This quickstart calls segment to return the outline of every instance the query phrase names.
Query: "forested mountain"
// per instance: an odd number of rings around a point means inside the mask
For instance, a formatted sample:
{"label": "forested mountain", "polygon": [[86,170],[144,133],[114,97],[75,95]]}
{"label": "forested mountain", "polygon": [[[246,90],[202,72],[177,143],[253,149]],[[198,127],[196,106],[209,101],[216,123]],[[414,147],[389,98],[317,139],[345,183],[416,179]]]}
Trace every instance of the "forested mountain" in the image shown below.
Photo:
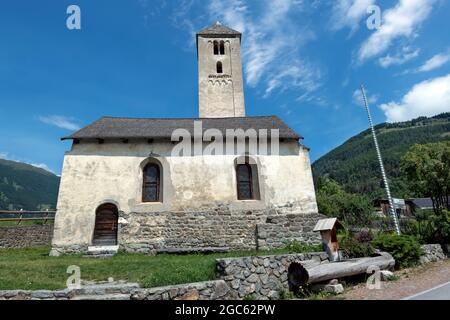
{"label": "forested mountain", "polygon": [[31,210],[36,210],[49,208],[53,210],[56,206],[57,195],[59,184],[59,177],[45,170],[28,164],[12,161],[0,159],[0,210],[14,210],[18,209]]}
{"label": "forested mountain", "polygon": [[[354,193],[362,193],[373,199],[379,197],[385,197],[382,180],[370,129],[351,138],[313,163],[313,171],[315,182],[319,176],[328,177],[340,183],[346,191]],[[421,117],[407,122],[391,123],[384,123],[376,126],[378,140],[392,191],[394,197],[414,197],[422,196],[409,188],[407,179],[401,175],[400,166],[400,159],[412,145],[430,143],[445,140],[450,140],[450,113],[445,113],[431,118]]]}

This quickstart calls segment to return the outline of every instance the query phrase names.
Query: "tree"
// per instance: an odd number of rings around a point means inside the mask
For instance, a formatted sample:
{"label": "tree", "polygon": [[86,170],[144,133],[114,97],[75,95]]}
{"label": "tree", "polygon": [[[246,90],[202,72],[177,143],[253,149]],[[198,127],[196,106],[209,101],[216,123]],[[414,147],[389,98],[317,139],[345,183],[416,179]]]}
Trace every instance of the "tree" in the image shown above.
{"label": "tree", "polygon": [[432,199],[434,211],[439,216],[444,209],[450,210],[450,203],[449,199],[450,191],[450,141],[443,141],[443,142],[424,144],[417,144],[411,147],[401,160],[401,169],[407,176],[412,187],[419,193]]}
{"label": "tree", "polygon": [[328,216],[336,217],[341,221],[349,225],[356,226],[365,226],[369,225],[373,214],[373,207],[368,198],[362,195],[347,193],[343,189],[338,183],[330,179],[322,177],[318,179],[317,188],[317,199],[319,212]]}

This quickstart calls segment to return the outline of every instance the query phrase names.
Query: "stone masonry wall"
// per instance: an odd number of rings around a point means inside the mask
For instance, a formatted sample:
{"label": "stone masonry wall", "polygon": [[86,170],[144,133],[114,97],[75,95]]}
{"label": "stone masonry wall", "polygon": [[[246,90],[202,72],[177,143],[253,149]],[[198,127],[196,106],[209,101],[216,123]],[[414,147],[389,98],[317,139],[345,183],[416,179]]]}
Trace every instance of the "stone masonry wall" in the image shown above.
{"label": "stone masonry wall", "polygon": [[286,243],[294,240],[301,241],[311,244],[316,244],[321,242],[320,234],[317,232],[313,232],[313,229],[318,220],[323,218],[323,216],[319,214],[286,214],[288,215],[268,216],[265,223],[258,224],[257,229],[257,248],[260,250],[266,250],[284,246]]}
{"label": "stone masonry wall", "polygon": [[424,255],[420,258],[420,262],[423,263],[433,262],[441,260],[445,260],[447,257],[442,248],[440,244],[425,244],[427,245],[422,245],[421,247],[424,253]]}
{"label": "stone masonry wall", "polygon": [[210,211],[190,212],[141,213],[124,214],[119,231],[119,242],[122,248],[128,251],[138,251],[159,250],[165,248],[179,248],[212,247],[238,249],[254,249],[256,245],[255,232],[257,224],[265,221],[266,217],[264,211],[260,210],[249,211],[244,213],[230,210],[225,208]]}
{"label": "stone masonry wall", "polygon": [[279,214],[274,210],[231,210],[225,206],[212,210],[189,212],[121,213],[119,223],[119,242],[121,249],[126,251],[147,253],[153,250],[184,248],[228,248],[232,250],[239,249],[269,249],[284,246],[287,241],[294,240],[304,241],[310,243],[320,243],[320,238],[318,234],[312,232],[313,227],[321,217],[319,214]]}
{"label": "stone masonry wall", "polygon": [[49,290],[38,290],[34,291],[26,290],[0,290],[0,300],[89,300],[93,299],[102,300],[225,300],[237,298],[236,297],[224,280],[216,280],[202,282],[182,284],[169,286],[150,288],[141,288],[136,284],[128,283],[110,284],[106,283],[97,285],[90,285],[82,287],[78,289],[66,289],[53,291]]}
{"label": "stone masonry wall", "polygon": [[15,226],[9,227],[0,227],[0,248],[23,248],[37,246],[47,246],[51,244],[51,242],[53,231],[53,224],[48,224],[44,225]]}
{"label": "stone masonry wall", "polygon": [[273,256],[251,257],[217,259],[217,278],[225,280],[232,292],[237,295],[240,300],[246,297],[252,297],[255,299],[277,299],[281,292],[285,292],[289,291],[288,276],[288,269],[292,262],[303,261],[305,263],[320,264],[329,262],[326,252],[316,252],[314,253],[307,253]]}
{"label": "stone masonry wall", "polygon": [[222,280],[215,280],[213,281],[209,281],[176,285],[144,289],[137,289],[132,292],[131,300],[224,300],[235,299],[236,297],[230,289],[226,282]]}

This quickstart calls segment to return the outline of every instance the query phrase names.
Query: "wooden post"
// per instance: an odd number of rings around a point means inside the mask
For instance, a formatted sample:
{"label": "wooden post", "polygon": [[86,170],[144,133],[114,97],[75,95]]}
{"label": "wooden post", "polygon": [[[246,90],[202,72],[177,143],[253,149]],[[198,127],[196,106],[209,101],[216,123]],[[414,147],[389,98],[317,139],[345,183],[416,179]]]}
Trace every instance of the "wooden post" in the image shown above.
{"label": "wooden post", "polygon": [[21,222],[23,213],[22,214],[23,210],[24,209],[20,209],[19,217],[18,224],[17,222],[18,226]]}

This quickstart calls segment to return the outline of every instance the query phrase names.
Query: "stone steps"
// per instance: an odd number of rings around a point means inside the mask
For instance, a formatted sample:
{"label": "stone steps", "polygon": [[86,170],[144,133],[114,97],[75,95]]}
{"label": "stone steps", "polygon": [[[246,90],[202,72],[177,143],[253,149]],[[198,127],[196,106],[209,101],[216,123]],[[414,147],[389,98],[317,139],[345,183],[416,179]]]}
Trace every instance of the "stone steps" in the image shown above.
{"label": "stone steps", "polygon": [[100,259],[106,259],[111,258],[116,254],[114,253],[97,253],[95,254],[87,254],[82,256],[83,258]]}
{"label": "stone steps", "polygon": [[113,257],[118,251],[119,247],[120,246],[90,246],[86,255],[82,256],[85,258],[92,258],[105,259]]}

